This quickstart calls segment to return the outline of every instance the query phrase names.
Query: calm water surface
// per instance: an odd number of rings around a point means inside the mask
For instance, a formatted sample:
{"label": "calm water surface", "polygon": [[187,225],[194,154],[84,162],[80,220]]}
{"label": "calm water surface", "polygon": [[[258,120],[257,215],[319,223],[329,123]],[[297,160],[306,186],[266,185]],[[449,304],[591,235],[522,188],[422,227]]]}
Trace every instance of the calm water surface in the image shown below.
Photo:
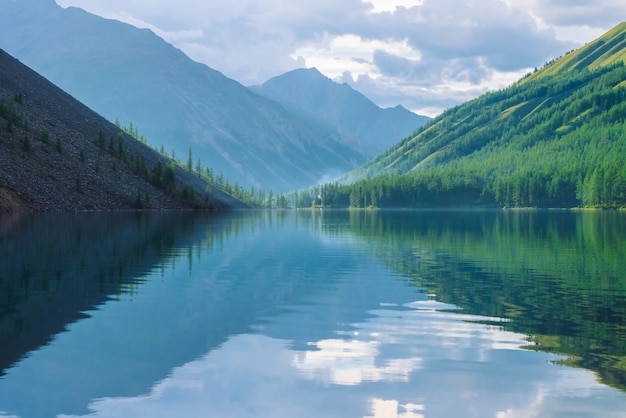
{"label": "calm water surface", "polygon": [[404,417],[626,417],[626,215],[618,213],[459,211],[379,211],[373,212],[289,211],[285,212],[238,212],[220,215],[177,213],[0,216],[0,417]]}

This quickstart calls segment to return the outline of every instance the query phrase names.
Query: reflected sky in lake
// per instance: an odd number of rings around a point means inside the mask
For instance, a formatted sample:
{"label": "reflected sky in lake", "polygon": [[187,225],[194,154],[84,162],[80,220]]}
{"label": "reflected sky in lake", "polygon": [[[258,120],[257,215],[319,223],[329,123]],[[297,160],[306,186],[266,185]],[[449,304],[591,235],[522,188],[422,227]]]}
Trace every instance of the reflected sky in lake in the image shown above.
{"label": "reflected sky in lake", "polygon": [[505,330],[509,318],[478,316],[442,302],[372,256],[372,247],[383,245],[343,227],[346,218],[310,213],[262,214],[199,219],[155,259],[149,258],[132,292],[116,293],[53,336],[50,342],[28,353],[0,377],[0,416],[40,417],[371,417],[380,418],[453,417],[566,417],[581,416],[626,417],[626,394],[600,383],[592,371],[559,365],[564,356],[533,350],[530,336]]}
{"label": "reflected sky in lake", "polygon": [[282,416],[317,417],[371,417],[382,418],[434,416],[517,417],[540,416],[622,416],[623,397],[598,384],[591,373],[552,364],[556,357],[518,349],[527,342],[522,336],[472,322],[480,318],[438,311],[438,303],[415,303],[409,309],[400,311],[381,309],[371,312],[372,317],[366,322],[354,325],[353,333],[340,333],[332,339],[310,342],[311,351],[292,350],[290,341],[259,334],[244,334],[232,337],[218,349],[199,359],[174,369],[170,376],[160,382],[147,395],[129,398],[105,398],[89,405],[95,413],[87,415],[100,417],[145,416],[163,417],[178,416],[203,416],[203,411],[210,411],[209,417],[275,417]]}

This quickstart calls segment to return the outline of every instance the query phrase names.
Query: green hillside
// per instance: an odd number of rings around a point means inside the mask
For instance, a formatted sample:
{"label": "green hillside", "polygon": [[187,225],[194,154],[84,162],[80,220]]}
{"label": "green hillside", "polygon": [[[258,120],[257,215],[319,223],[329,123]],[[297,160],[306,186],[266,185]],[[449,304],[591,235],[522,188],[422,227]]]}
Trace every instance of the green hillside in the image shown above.
{"label": "green hillside", "polygon": [[566,71],[588,69],[592,70],[620,62],[626,62],[626,22],[623,22],[612,29],[604,35],[584,47],[570,53],[521,81],[526,82],[531,80],[546,76],[558,74]]}
{"label": "green hillside", "polygon": [[554,61],[506,89],[488,93],[474,100],[450,109],[408,137],[347,176],[352,185],[327,185],[322,188],[325,203],[335,206],[422,207],[445,206],[546,207],[626,207],[626,43],[626,24],[621,24],[603,36],[582,48]]}

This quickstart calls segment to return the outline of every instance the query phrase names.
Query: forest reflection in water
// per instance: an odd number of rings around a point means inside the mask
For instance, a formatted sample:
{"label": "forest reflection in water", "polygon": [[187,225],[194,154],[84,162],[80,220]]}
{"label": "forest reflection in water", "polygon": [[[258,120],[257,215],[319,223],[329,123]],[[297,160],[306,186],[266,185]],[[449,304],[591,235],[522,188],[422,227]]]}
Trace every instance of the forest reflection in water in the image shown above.
{"label": "forest reflection in water", "polygon": [[0,416],[38,417],[63,415],[126,416],[271,416],[320,416],[401,417],[558,415],[566,412],[587,416],[623,416],[626,404],[623,393],[596,383],[592,370],[603,384],[625,390],[626,222],[624,214],[613,212],[436,211],[305,211],[239,212],[218,215],[185,213],[87,214],[0,217],[0,367]]}
{"label": "forest reflection in water", "polygon": [[565,355],[569,358],[562,363],[596,371],[604,383],[626,390],[626,214],[620,212],[560,211],[495,211],[415,212],[394,211],[378,213],[351,212],[350,230],[379,243],[372,250],[378,258],[395,271],[414,279],[416,285],[437,296],[438,300],[458,306],[465,312],[477,315],[509,319],[503,326],[508,330],[531,336],[529,348]]}

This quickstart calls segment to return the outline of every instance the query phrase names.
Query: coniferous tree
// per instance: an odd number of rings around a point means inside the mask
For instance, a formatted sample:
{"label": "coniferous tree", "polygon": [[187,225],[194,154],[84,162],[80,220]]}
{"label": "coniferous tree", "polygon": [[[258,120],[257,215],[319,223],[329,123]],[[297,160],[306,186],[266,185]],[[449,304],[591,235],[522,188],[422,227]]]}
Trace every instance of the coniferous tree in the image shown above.
{"label": "coniferous tree", "polygon": [[163,186],[169,190],[173,190],[175,187],[175,165],[173,162],[169,162],[171,163],[166,164],[163,174]]}
{"label": "coniferous tree", "polygon": [[189,148],[188,155],[188,159],[186,164],[186,168],[188,172],[192,172],[193,170],[193,163],[192,150],[190,146]]}
{"label": "coniferous tree", "polygon": [[152,183],[158,186],[162,186],[163,184],[163,168],[161,160],[159,159],[152,172]]}
{"label": "coniferous tree", "polygon": [[120,158],[125,159],[126,157],[124,145],[124,136],[123,132],[119,132],[118,135],[117,153]]}

